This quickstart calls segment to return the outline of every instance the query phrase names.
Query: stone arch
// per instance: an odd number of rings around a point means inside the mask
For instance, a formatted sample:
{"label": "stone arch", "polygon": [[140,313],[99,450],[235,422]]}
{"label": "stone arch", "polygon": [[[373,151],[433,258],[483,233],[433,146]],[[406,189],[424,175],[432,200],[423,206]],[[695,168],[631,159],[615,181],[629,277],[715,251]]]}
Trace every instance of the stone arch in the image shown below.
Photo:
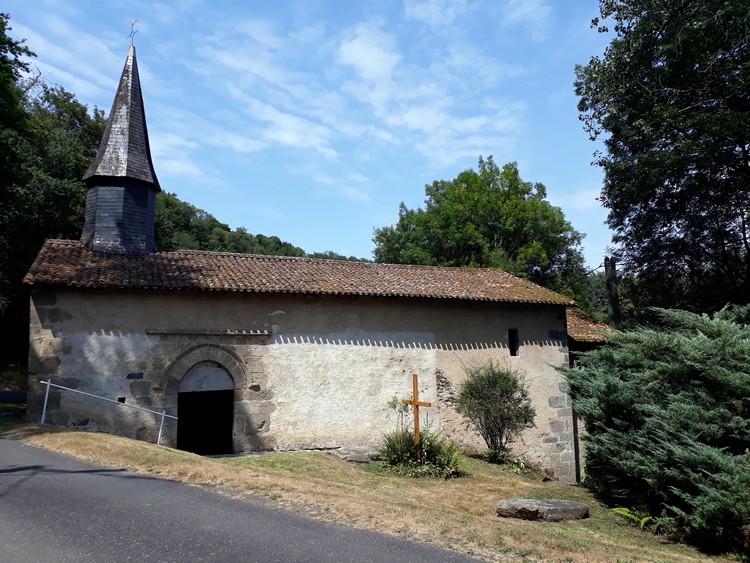
{"label": "stone arch", "polygon": [[202,362],[214,362],[225,368],[233,380],[235,389],[246,389],[248,385],[248,376],[246,363],[231,349],[225,346],[214,344],[199,344],[190,347],[183,351],[166,368],[162,377],[161,384],[166,396],[175,396],[178,392],[180,383],[184,375],[195,365]]}
{"label": "stone arch", "polygon": [[203,361],[195,364],[185,373],[179,384],[178,393],[223,390],[235,390],[235,385],[234,380],[226,369],[218,363],[209,361]]}

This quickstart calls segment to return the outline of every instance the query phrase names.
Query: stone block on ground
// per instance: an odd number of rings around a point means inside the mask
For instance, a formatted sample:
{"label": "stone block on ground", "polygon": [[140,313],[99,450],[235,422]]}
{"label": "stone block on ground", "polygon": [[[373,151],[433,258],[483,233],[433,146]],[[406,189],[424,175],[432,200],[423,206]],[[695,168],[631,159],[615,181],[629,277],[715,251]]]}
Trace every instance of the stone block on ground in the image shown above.
{"label": "stone block on ground", "polygon": [[555,499],[508,499],[498,501],[496,508],[497,514],[501,517],[554,522],[566,520],[583,519],[589,517],[589,509],[587,505],[578,502]]}
{"label": "stone block on ground", "polygon": [[370,462],[378,459],[379,453],[368,448],[339,448],[329,451],[330,454],[350,462],[365,463],[370,463]]}

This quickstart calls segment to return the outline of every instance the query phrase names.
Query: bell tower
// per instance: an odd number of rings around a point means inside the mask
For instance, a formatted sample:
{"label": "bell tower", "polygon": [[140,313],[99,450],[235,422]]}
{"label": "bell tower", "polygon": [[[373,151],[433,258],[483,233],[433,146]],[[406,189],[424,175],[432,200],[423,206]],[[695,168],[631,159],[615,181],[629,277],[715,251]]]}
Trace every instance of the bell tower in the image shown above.
{"label": "bell tower", "polygon": [[135,50],[131,45],[125,64],[114,101],[96,157],[83,178],[88,188],[86,205],[85,222],[80,242],[95,251],[122,254],[145,254],[155,251],[154,230],[156,193],[161,191],[152,161]]}

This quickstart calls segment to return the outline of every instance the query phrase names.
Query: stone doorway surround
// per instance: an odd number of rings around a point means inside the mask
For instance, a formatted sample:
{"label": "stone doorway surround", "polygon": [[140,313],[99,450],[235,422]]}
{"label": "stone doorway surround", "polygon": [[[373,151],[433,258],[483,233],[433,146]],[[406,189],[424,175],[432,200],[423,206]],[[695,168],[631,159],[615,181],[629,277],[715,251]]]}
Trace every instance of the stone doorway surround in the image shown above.
{"label": "stone doorway surround", "polygon": [[[181,415],[178,407],[187,408],[189,417],[196,415],[194,409],[212,409],[214,404],[225,417],[231,416],[231,422],[226,422],[228,418],[220,419],[231,428],[228,439],[228,445],[222,445],[221,449],[228,451],[210,453],[233,453],[240,450],[235,442],[239,430],[245,425],[234,415],[238,411],[236,402],[242,398],[244,392],[248,387],[248,378],[246,362],[227,345],[205,343],[190,346],[183,350],[165,370],[161,382],[166,402],[178,410],[178,419]],[[175,445],[181,446],[185,445],[185,440],[179,437],[180,430],[186,431],[194,422],[190,420],[181,422],[178,420],[178,434]],[[226,410],[229,404],[233,405],[231,415],[227,415]],[[218,420],[214,420],[220,429],[222,424]]]}

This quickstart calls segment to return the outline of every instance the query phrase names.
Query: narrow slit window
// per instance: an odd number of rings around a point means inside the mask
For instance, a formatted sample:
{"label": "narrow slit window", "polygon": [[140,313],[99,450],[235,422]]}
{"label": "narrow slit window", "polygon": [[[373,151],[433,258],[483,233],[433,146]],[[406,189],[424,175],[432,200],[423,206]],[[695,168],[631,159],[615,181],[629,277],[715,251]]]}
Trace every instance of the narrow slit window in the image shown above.
{"label": "narrow slit window", "polygon": [[510,354],[512,356],[518,356],[519,348],[519,338],[518,329],[508,329],[508,342]]}

